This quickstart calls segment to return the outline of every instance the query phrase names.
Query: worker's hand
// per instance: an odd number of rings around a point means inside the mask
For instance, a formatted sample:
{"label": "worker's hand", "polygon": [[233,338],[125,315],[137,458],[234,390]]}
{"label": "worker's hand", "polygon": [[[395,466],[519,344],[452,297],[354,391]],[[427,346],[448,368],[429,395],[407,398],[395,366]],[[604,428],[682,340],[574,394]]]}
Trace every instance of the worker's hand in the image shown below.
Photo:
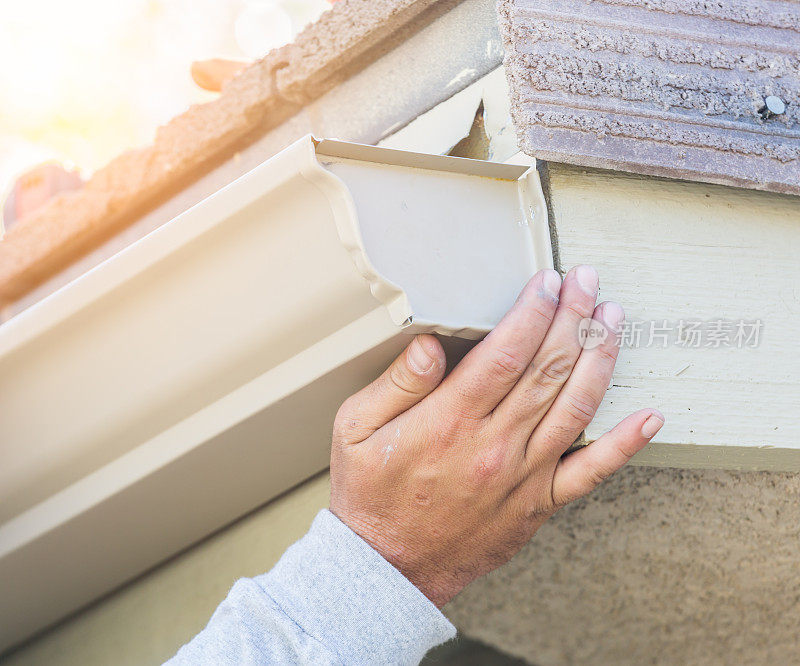
{"label": "worker's hand", "polygon": [[[593,267],[581,266],[571,270],[562,283],[555,270],[540,271],[529,281],[515,304],[495,329],[464,358],[444,381],[445,355],[437,339],[429,335],[418,336],[382,376],[343,404],[335,421],[331,466],[332,485],[331,511],[398,569],[440,608],[473,580],[508,561],[557,509],[588,493],[643,448],[664,423],[663,415],[651,408],[634,413],[589,446],[563,456],[592,419],[608,388],[618,352],[617,338],[625,314],[619,304],[608,302],[595,307],[599,280]],[[590,318],[595,335],[586,335],[584,318]],[[582,346],[579,331],[594,343]]]}

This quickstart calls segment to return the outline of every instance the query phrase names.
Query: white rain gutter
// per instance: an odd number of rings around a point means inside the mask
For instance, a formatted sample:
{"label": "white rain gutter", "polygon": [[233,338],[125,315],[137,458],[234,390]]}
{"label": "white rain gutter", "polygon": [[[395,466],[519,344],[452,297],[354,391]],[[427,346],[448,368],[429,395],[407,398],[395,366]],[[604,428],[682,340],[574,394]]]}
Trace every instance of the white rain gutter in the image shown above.
{"label": "white rain gutter", "polygon": [[314,139],[307,136],[141,240],[0,327],[0,650],[19,642],[327,467],[332,420],[343,399],[373,379],[417,332],[433,332],[476,340],[499,320],[529,276],[552,263],[546,208],[535,169]]}

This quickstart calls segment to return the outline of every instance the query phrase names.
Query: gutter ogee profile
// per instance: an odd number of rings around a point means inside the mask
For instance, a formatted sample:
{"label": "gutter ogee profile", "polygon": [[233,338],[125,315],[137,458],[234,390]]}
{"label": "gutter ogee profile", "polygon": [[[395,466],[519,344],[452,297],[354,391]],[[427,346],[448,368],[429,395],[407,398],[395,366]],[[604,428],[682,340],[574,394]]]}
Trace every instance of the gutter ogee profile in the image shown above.
{"label": "gutter ogee profile", "polygon": [[552,265],[546,210],[535,169],[317,140],[306,137],[0,327],[0,564],[0,651],[17,644],[327,467],[333,418],[342,400],[376,377],[419,331],[478,339],[494,326],[533,272]]}

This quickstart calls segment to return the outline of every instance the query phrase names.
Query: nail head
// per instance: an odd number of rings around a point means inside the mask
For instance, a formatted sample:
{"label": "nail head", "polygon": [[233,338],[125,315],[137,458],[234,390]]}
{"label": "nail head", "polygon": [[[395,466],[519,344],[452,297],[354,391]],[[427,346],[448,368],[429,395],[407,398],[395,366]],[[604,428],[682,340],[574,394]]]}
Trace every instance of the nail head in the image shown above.
{"label": "nail head", "polygon": [[782,99],[774,95],[770,95],[765,98],[765,106],[769,113],[773,115],[782,115],[785,111],[785,104]]}

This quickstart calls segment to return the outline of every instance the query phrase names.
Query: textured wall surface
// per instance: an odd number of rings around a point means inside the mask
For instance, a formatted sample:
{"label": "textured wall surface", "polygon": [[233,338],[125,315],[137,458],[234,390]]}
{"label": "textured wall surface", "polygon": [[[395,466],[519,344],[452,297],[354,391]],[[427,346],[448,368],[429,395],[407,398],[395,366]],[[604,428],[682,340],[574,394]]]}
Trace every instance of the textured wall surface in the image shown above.
{"label": "textured wall surface", "polygon": [[[584,165],[731,184],[800,194],[800,4],[783,0],[591,0],[499,0],[501,24],[506,47],[506,66],[514,99],[513,114],[523,151],[538,157]],[[785,105],[784,113],[767,118],[760,112],[768,96],[778,96]]]}
{"label": "textured wall surface", "polygon": [[671,665],[796,664],[800,653],[800,475],[641,468],[626,468],[589,497],[557,514],[511,563],[468,588],[445,611],[463,632],[541,666],[626,665],[657,664]]}
{"label": "textured wall surface", "polygon": [[[471,586],[444,610],[466,634],[540,666],[573,666],[661,664],[671,666],[796,664],[800,641],[800,475],[628,467],[588,498],[558,513],[510,564]],[[315,513],[328,502],[328,476],[323,475],[264,507],[74,617],[0,662],[5,666],[52,665],[159,664],[199,630],[237,577],[254,575],[271,567],[286,547],[304,533]]]}

